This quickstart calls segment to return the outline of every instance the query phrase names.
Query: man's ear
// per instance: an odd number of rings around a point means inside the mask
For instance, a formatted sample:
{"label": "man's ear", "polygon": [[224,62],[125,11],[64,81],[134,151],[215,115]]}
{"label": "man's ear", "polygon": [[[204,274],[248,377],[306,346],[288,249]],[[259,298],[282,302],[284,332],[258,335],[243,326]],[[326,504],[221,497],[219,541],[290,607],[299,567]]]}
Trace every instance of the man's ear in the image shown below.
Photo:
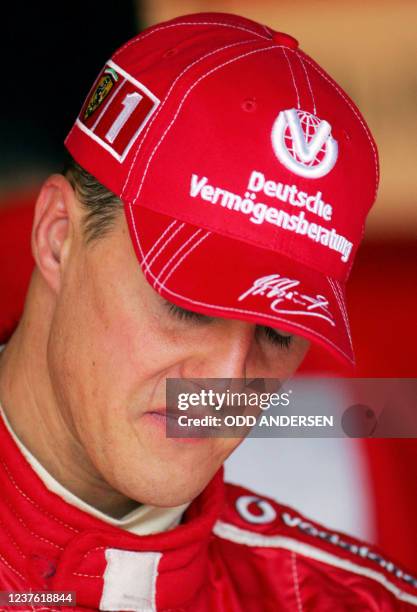
{"label": "man's ear", "polygon": [[74,237],[74,226],[80,219],[80,210],[76,195],[72,186],[63,175],[54,174],[47,179],[41,189],[35,207],[35,212],[32,233],[32,252],[38,268],[47,283],[55,293],[59,291],[62,275]]}

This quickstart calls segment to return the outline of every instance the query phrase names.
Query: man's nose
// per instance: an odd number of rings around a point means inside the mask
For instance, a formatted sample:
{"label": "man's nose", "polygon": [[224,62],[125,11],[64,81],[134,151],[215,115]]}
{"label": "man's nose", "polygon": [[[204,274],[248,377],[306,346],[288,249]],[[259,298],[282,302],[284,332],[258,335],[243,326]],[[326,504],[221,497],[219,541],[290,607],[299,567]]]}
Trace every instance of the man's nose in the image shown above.
{"label": "man's nose", "polygon": [[246,378],[248,366],[254,347],[256,326],[249,323],[231,320],[232,321],[223,320],[221,324],[212,327],[208,336],[200,346],[196,346],[192,355],[184,364],[182,375],[185,378]]}

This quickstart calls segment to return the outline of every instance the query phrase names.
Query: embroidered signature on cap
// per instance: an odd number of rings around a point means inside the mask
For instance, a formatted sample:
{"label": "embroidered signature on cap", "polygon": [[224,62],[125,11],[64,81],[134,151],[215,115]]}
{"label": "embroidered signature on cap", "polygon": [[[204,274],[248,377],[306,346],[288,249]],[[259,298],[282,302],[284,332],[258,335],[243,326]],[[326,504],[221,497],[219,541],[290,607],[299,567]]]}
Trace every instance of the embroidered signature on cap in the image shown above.
{"label": "embroidered signature on cap", "polygon": [[[295,290],[295,287],[299,287],[300,281],[281,276],[280,274],[273,274],[261,277],[255,280],[250,288],[238,297],[239,302],[252,295],[264,295],[268,298],[273,300],[270,305],[271,309],[275,312],[282,314],[301,315],[317,317],[327,321],[330,325],[336,326],[329,308],[329,303],[325,296],[320,295],[312,296]],[[285,303],[290,303],[296,308],[290,309],[285,307]],[[300,306],[306,308],[297,308]]]}

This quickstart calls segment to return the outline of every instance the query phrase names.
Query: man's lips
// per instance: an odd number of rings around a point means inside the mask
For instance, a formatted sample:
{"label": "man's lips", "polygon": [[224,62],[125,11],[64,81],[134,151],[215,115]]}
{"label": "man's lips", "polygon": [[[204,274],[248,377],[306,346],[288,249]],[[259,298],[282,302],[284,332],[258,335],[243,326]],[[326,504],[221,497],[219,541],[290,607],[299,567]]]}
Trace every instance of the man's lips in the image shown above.
{"label": "man's lips", "polygon": [[170,409],[165,407],[159,407],[157,408],[153,408],[149,410],[148,410],[143,414],[155,415],[160,417],[173,419],[177,420],[179,414],[177,410]]}
{"label": "man's lips", "polygon": [[178,421],[179,413],[177,411],[163,407],[159,407],[157,408],[153,408],[145,412],[142,416],[148,419],[152,419],[153,422],[162,426],[165,428],[169,427],[171,430],[179,428]]}
{"label": "man's lips", "polygon": [[[178,423],[178,417],[182,415],[177,410],[167,409],[164,406],[159,408],[153,408],[142,414],[142,418],[154,425],[167,437],[171,439],[174,442],[200,443],[208,438],[205,437],[191,437],[184,436],[184,428],[181,428]],[[166,435],[168,431],[172,434],[167,436]],[[191,427],[187,429],[190,431]]]}

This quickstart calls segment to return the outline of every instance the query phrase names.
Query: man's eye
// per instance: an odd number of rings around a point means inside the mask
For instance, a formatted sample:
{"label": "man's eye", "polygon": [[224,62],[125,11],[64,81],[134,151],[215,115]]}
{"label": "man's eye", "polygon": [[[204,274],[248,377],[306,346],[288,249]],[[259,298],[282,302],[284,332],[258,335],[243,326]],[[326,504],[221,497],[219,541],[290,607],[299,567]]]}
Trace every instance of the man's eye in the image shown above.
{"label": "man's eye", "polygon": [[[201,323],[208,323],[212,321],[213,317],[185,309],[167,301],[163,302],[171,314],[180,320]],[[272,328],[264,326],[257,326],[256,333],[259,337],[261,333],[270,343],[283,348],[290,348],[292,341],[292,336],[280,334],[278,331]]]}
{"label": "man's eye", "polygon": [[210,322],[213,318],[196,312],[185,309],[174,304],[169,302],[165,302],[165,306],[166,305],[170,313],[174,315],[177,318],[181,320],[188,320],[198,322]]}
{"label": "man's eye", "polygon": [[277,345],[284,348],[289,348],[291,345],[293,336],[289,335],[283,335],[273,328],[264,326],[257,327],[257,332],[264,335],[272,344]]}

